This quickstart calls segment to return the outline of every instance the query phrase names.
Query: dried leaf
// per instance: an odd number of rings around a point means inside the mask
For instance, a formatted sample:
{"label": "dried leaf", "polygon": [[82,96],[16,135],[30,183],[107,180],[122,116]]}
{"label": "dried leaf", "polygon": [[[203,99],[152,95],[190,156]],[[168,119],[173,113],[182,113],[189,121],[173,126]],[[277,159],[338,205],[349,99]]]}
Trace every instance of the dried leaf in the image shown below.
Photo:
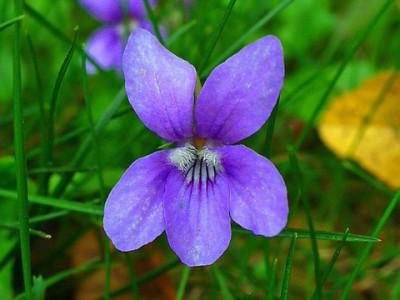
{"label": "dried leaf", "polygon": [[399,170],[400,162],[400,73],[393,71],[385,71],[368,79],[357,89],[346,93],[338,97],[331,102],[320,122],[318,129],[321,139],[335,154],[342,158],[352,159],[389,186],[393,188],[400,188],[400,174]]}

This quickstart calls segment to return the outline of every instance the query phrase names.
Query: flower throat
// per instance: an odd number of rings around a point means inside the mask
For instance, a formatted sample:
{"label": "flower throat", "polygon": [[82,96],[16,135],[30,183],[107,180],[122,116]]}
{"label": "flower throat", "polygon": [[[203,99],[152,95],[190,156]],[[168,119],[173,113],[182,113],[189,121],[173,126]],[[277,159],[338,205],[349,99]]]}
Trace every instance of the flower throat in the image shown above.
{"label": "flower throat", "polygon": [[218,153],[209,149],[207,145],[207,140],[202,138],[194,138],[192,142],[185,143],[185,146],[177,148],[171,152],[169,158],[172,164],[185,174],[186,181],[189,183],[206,183],[209,181],[213,182],[214,181],[218,171],[222,169],[220,158]]}

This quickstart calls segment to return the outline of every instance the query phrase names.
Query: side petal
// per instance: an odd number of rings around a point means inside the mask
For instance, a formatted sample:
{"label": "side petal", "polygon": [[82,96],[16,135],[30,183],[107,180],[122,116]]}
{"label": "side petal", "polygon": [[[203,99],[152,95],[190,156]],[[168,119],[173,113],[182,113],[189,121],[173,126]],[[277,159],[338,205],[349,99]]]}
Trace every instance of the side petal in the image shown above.
{"label": "side petal", "polygon": [[171,169],[167,161],[167,151],[160,151],[137,160],[130,166],[112,190],[107,199],[104,210],[104,228],[106,233],[118,250],[123,251],[135,250],[152,241],[164,231],[165,226],[163,214],[163,206],[162,197],[167,176]]}
{"label": "side petal", "polygon": [[273,36],[268,36],[258,40],[247,46],[215,68],[206,81],[199,95],[195,112],[195,116],[197,135],[201,137],[217,140],[225,144],[233,144],[255,133],[267,120],[277,101],[283,83],[284,73],[283,51],[279,40]]}
{"label": "side petal", "polygon": [[[129,14],[130,16],[135,18],[138,19],[146,18],[147,14],[146,8],[145,8],[143,0],[129,0],[128,4]],[[149,4],[153,7],[156,5],[157,1],[158,0],[149,0]]]}
{"label": "side petal", "polygon": [[155,132],[164,139],[171,141],[178,141],[192,136],[192,118],[193,112],[194,91],[196,80],[196,72],[192,65],[176,56],[161,45],[155,37],[149,32],[138,27],[129,37],[128,43],[123,55],[123,70],[125,78],[127,95],[130,102],[137,115],[149,129]]}
{"label": "side petal", "polygon": [[288,214],[288,207],[287,192],[285,184],[279,172],[269,160],[250,149],[242,145],[235,146],[226,146],[220,149],[222,163],[230,184],[230,214],[233,220],[243,227],[250,230],[256,234],[266,236],[275,236],[286,226]]}
{"label": "side petal", "polygon": [[81,5],[91,14],[99,20],[103,22],[117,22],[122,21],[123,17],[123,13],[120,5],[120,1],[114,0],[80,0]]}
{"label": "side petal", "polygon": [[215,177],[214,183],[210,183],[199,185],[199,183],[191,184],[186,182],[181,171],[175,170],[170,173],[167,180],[164,198],[164,216],[166,224],[166,231],[168,240],[171,247],[185,265],[196,266],[209,265],[215,262],[223,253],[227,248],[230,242],[231,234],[229,211],[229,190],[228,185],[222,176]]}
{"label": "side petal", "polygon": [[[105,70],[114,69],[120,70],[121,68],[123,48],[123,43],[122,39],[120,35],[115,27],[106,27],[98,30],[92,35],[88,42],[87,47],[87,51],[90,56]],[[88,60],[87,65],[87,70],[90,75],[96,73],[96,68]]]}

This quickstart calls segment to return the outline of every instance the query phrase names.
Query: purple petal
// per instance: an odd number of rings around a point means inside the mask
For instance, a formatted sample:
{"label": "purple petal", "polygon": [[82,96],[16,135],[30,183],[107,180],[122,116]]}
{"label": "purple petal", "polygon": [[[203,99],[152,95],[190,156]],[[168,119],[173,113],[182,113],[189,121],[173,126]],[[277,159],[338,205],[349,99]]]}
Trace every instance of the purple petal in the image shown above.
{"label": "purple petal", "polygon": [[[147,12],[145,7],[144,5],[144,1],[142,0],[129,0],[128,7],[130,16],[131,16],[137,19],[145,18],[147,16]],[[153,7],[156,5],[157,1],[158,0],[149,0],[149,4]]]}
{"label": "purple petal", "polygon": [[162,198],[166,178],[171,169],[167,161],[167,151],[160,151],[137,160],[129,167],[115,186],[109,195],[105,205],[104,214],[104,228],[106,233],[118,250],[122,251],[127,251],[134,250],[152,241],[164,231],[163,205]]}
{"label": "purple petal", "polygon": [[233,144],[249,136],[258,130],[265,123],[277,101],[283,83],[284,73],[283,51],[279,40],[273,36],[267,36],[245,47],[240,51],[215,68],[206,81],[198,98],[195,115],[197,135],[220,141],[225,144]]}
{"label": "purple petal", "polygon": [[[123,48],[123,42],[121,37],[116,27],[106,27],[98,30],[92,35],[88,42],[87,47],[87,52],[103,69],[107,70],[115,68],[115,69],[120,70],[121,68]],[[96,68],[89,62],[87,62],[87,69],[88,73],[92,74],[96,73]]]}
{"label": "purple petal", "polygon": [[210,183],[200,186],[198,183],[190,184],[185,181],[183,173],[177,170],[173,170],[170,174],[167,180],[164,198],[164,214],[167,236],[170,246],[179,257],[183,263],[189,266],[194,266],[209,265],[215,262],[223,253],[229,245],[231,234],[228,201],[229,203],[229,191],[227,183],[222,176],[216,176],[214,183]]}
{"label": "purple petal", "polygon": [[81,5],[90,13],[94,16],[99,20],[103,22],[117,22],[122,21],[123,17],[123,13],[120,5],[120,1],[116,0],[80,0]]}
{"label": "purple petal", "polygon": [[144,29],[138,28],[133,32],[129,38],[128,43],[123,55],[123,68],[126,84],[126,89],[129,101],[139,117],[148,128],[156,133],[164,139],[171,141],[178,141],[192,136],[192,115],[196,77],[195,69],[187,62],[177,57],[162,46],[152,34]]}
{"label": "purple petal", "polygon": [[230,184],[230,214],[233,220],[243,227],[252,231],[256,234],[267,236],[275,236],[286,226],[288,214],[288,204],[286,186],[280,174],[273,164],[267,159],[241,144],[236,146],[226,146],[220,149],[222,162],[228,179]]}

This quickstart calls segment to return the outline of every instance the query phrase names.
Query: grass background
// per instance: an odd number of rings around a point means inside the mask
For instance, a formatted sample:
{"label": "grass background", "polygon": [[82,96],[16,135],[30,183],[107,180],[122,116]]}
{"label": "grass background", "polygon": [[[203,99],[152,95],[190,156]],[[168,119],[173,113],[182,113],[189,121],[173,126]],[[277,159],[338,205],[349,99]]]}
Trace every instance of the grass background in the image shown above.
{"label": "grass background", "polygon": [[244,45],[267,34],[278,35],[285,49],[286,79],[277,111],[265,126],[244,143],[260,153],[271,158],[281,171],[287,184],[291,211],[288,229],[277,238],[269,239],[254,236],[235,226],[230,247],[221,259],[212,267],[189,269],[180,264],[163,236],[150,245],[127,255],[115,252],[104,237],[101,225],[102,203],[107,193],[132,161],[155,150],[165,143],[141,124],[125,98],[122,78],[115,72],[105,72],[86,78],[82,66],[84,43],[93,31],[101,25],[74,1],[56,1],[36,0],[21,1],[0,0],[0,299],[95,299],[99,297],[129,299],[299,299],[400,299],[398,208],[398,195],[354,164],[349,168],[323,145],[314,129],[320,114],[332,97],[358,86],[361,81],[382,70],[398,68],[400,57],[399,15],[400,3],[388,0],[345,1],[307,0],[193,1],[192,6],[184,6],[182,1],[161,0],[154,13],[157,22],[167,29],[166,44],[171,51],[195,65],[203,81],[212,68]]}

